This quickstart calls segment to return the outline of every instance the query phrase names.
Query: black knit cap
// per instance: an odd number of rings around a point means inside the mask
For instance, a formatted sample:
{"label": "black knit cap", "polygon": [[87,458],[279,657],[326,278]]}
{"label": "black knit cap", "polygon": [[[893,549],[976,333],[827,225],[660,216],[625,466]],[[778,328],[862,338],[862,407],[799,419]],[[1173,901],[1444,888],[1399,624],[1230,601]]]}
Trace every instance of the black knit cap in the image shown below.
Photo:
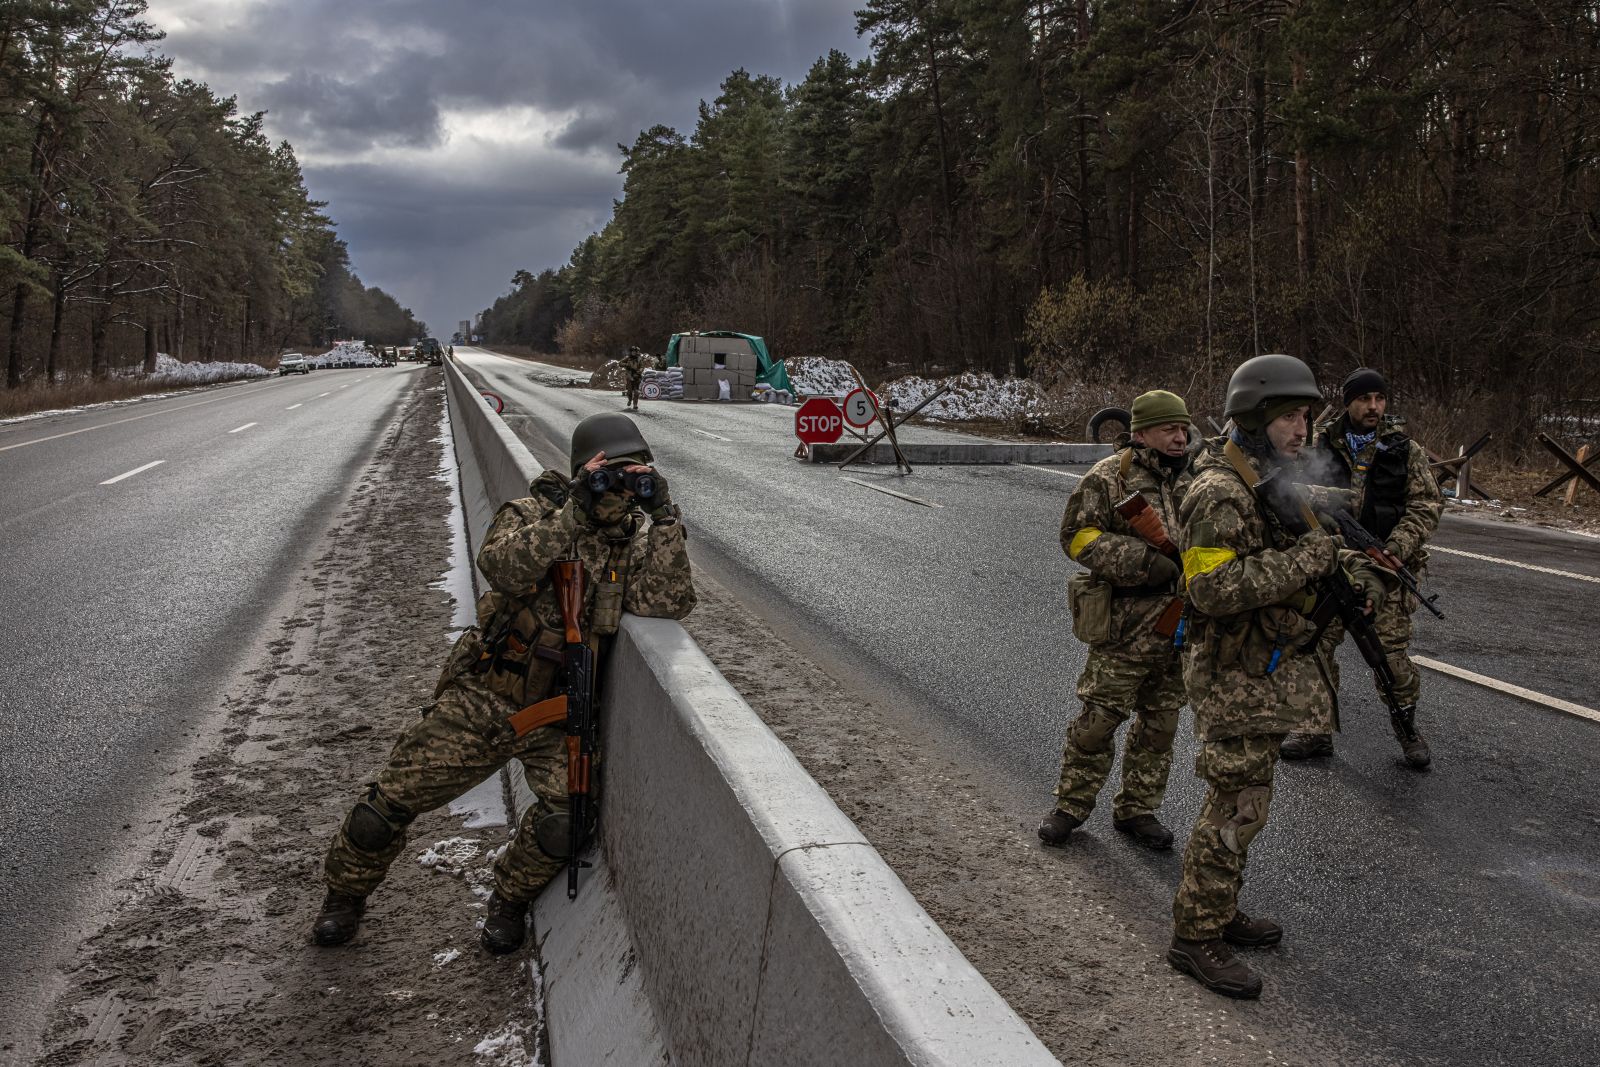
{"label": "black knit cap", "polygon": [[1387,382],[1377,370],[1370,368],[1358,368],[1345,379],[1342,386],[1343,403],[1347,406],[1357,397],[1376,392],[1388,396],[1389,392]]}

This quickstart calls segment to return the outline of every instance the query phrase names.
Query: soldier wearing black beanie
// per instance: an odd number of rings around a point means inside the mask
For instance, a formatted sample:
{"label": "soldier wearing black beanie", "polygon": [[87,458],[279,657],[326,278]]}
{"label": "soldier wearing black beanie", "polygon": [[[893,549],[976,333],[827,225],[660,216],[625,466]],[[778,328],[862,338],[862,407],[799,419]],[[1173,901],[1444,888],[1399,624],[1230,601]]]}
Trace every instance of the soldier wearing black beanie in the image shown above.
{"label": "soldier wearing black beanie", "polygon": [[1344,381],[1342,387],[1342,399],[1347,408],[1355,398],[1372,393],[1380,393],[1387,397],[1389,396],[1389,389],[1383,376],[1375,369],[1362,367],[1352,372]]}

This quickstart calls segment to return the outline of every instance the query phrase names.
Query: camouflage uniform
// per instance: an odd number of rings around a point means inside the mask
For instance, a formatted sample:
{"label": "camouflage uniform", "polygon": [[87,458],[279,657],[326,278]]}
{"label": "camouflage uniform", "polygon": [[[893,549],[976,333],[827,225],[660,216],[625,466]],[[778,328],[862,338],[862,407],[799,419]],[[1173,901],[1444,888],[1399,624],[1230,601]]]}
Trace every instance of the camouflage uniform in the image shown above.
{"label": "camouflage uniform", "polygon": [[[565,497],[565,478],[548,471],[532,486],[534,495],[501,506],[477,555],[477,566],[492,587],[478,602],[479,622],[456,642],[438,681],[434,700],[401,736],[375,781],[336,835],[325,860],[325,879],[331,891],[364,898],[376,887],[405,846],[405,826],[418,815],[449,802],[514,758],[522,761],[527,782],[540,801],[525,813],[515,837],[495,864],[495,891],[507,900],[528,901],[565,865],[538,850],[532,829],[539,816],[566,808],[566,737],[560,724],[534,729],[519,739],[506,720],[513,712],[554,694],[564,639],[560,609],[546,574],[554,560],[578,556],[587,570],[585,625],[613,631],[622,611],[649,617],[683,618],[696,603],[683,525],[675,521],[648,523],[639,509],[618,513],[604,526]],[[392,837],[373,848],[373,832],[384,837],[385,823]]]}
{"label": "camouflage uniform", "polygon": [[1156,625],[1178,594],[1174,584],[1148,585],[1157,553],[1116,510],[1116,504],[1138,491],[1161,520],[1176,544],[1177,507],[1190,479],[1187,463],[1176,469],[1164,467],[1154,449],[1132,445],[1092,466],[1068,500],[1060,528],[1061,545],[1070,558],[1084,566],[1095,581],[1111,587],[1109,622],[1104,640],[1091,640],[1087,660],[1076,690],[1084,709],[1068,728],[1056,797],[1058,809],[1081,821],[1089,816],[1113,766],[1116,730],[1132,713],[1135,719],[1125,742],[1121,787],[1113,802],[1113,818],[1119,821],[1152,814],[1161,806],[1171,765],[1171,751],[1184,694],[1179,654],[1170,635],[1157,634]]}
{"label": "camouflage uniform", "polygon": [[639,401],[639,392],[642,382],[642,373],[646,358],[639,350],[633,349],[618,362],[624,371],[626,378],[625,394],[627,398],[627,407],[637,409]]}
{"label": "camouflage uniform", "polygon": [[[1215,939],[1235,915],[1249,841],[1266,823],[1279,742],[1309,716],[1331,706],[1331,688],[1316,655],[1302,653],[1298,646],[1314,633],[1308,617],[1315,599],[1310,584],[1331,570],[1338,555],[1335,543],[1320,529],[1297,539],[1264,517],[1251,489],[1217,441],[1210,441],[1195,461],[1195,474],[1180,508],[1185,579],[1191,610],[1184,669],[1187,694],[1194,711],[1200,748],[1195,774],[1207,782],[1207,795],[1185,852],[1182,880],[1174,902],[1175,935],[1190,942]],[[1233,454],[1259,477],[1266,464],[1234,448]],[[1352,552],[1343,554],[1348,567],[1362,567]]]}
{"label": "camouflage uniform", "polygon": [[[1424,545],[1438,528],[1444,501],[1424,449],[1405,434],[1403,418],[1384,416],[1375,439],[1353,457],[1345,434],[1350,427],[1346,416],[1320,427],[1315,440],[1319,450],[1332,458],[1335,487],[1353,490],[1350,511],[1422,580],[1425,576],[1428,554]],[[1415,597],[1396,585],[1374,611],[1374,625],[1396,679],[1395,693],[1402,706],[1417,704],[1422,678],[1407,654],[1412,634],[1412,616],[1418,607]],[[1333,652],[1344,635],[1343,625],[1336,618],[1324,634],[1322,645],[1336,691],[1339,679],[1338,664]],[[1300,729],[1308,733],[1329,734],[1336,728],[1332,704],[1326,713],[1311,717]],[[1381,481],[1377,494],[1373,492],[1373,475]],[[1385,695],[1373,676],[1381,700]]]}

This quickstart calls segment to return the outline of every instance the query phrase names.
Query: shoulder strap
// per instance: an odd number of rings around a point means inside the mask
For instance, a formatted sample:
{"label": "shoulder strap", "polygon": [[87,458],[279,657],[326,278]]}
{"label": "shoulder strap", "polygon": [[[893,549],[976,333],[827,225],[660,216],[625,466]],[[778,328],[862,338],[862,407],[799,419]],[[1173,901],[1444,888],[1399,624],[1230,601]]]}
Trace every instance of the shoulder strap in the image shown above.
{"label": "shoulder strap", "polygon": [[1260,479],[1243,452],[1233,440],[1229,439],[1224,445],[1223,454],[1239,477],[1243,480],[1246,486],[1254,496],[1256,486]]}

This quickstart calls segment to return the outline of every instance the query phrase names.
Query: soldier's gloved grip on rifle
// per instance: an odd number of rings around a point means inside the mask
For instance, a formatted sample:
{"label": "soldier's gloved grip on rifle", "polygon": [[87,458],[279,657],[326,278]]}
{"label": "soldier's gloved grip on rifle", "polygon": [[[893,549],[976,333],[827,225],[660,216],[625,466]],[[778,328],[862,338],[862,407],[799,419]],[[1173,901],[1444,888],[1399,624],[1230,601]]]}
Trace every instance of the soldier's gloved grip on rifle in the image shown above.
{"label": "soldier's gloved grip on rifle", "polygon": [[1178,564],[1170,557],[1156,550],[1152,546],[1149,550],[1150,557],[1147,566],[1145,586],[1164,586],[1176,584],[1181,574]]}
{"label": "soldier's gloved grip on rifle", "polygon": [[1349,575],[1350,580],[1359,590],[1365,601],[1374,609],[1386,599],[1389,591],[1382,577],[1375,568],[1363,568]]}

